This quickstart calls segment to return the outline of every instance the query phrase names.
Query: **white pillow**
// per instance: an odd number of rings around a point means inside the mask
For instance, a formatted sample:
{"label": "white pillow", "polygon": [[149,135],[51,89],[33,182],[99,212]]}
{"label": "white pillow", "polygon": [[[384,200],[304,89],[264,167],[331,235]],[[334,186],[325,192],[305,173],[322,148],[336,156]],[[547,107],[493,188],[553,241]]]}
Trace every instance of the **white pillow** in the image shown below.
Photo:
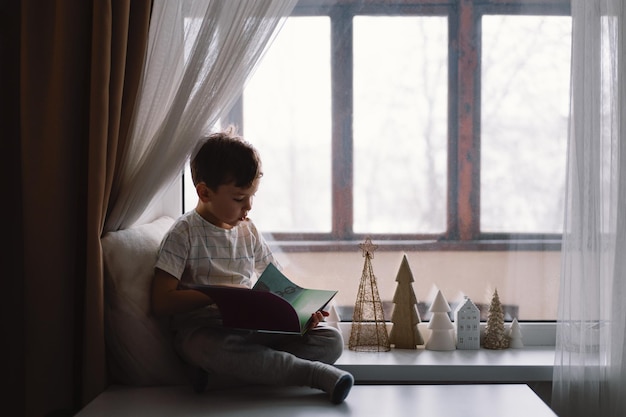
{"label": "white pillow", "polygon": [[170,385],[187,383],[186,366],[174,351],[172,337],[166,321],[155,318],[150,312],[150,292],[157,252],[162,238],[174,222],[173,218],[161,217],[153,222],[124,230],[108,233],[101,239],[104,265],[105,305],[105,336],[107,348],[107,362],[112,383],[136,385]]}

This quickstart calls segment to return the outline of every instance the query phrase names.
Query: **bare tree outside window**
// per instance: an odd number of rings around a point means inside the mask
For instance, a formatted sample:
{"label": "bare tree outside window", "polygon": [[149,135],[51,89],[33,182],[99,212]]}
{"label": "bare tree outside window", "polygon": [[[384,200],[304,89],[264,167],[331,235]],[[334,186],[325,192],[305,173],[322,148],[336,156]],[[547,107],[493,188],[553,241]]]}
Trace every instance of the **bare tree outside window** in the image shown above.
{"label": "bare tree outside window", "polygon": [[493,232],[561,233],[563,225],[566,154],[569,108],[571,18],[555,16],[519,16],[483,16],[482,23],[482,36],[481,153],[481,230]]}

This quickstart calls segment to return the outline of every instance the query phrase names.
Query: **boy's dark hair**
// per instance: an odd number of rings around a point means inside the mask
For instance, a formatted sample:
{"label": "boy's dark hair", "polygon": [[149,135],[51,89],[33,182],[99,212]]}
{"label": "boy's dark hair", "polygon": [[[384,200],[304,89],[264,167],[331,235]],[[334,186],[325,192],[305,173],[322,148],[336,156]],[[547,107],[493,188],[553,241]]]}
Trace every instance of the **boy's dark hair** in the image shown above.
{"label": "boy's dark hair", "polygon": [[232,126],[221,132],[213,133],[201,141],[197,152],[190,162],[191,173],[194,186],[203,181],[211,190],[216,190],[221,185],[233,182],[238,187],[250,187],[254,180],[262,176],[260,158],[255,148],[236,134],[236,129]]}

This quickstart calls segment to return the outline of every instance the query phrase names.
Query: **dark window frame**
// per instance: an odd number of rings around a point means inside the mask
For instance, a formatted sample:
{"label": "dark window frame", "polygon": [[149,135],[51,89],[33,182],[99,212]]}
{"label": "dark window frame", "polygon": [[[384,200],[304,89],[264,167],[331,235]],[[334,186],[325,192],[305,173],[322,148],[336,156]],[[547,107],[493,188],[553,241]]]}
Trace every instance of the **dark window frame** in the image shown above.
{"label": "dark window frame", "polygon": [[[369,0],[339,0],[328,2],[317,0],[299,0],[291,16],[329,16],[331,21],[332,145],[332,231],[328,233],[272,233],[268,239],[286,251],[335,251],[354,250],[356,244],[369,236],[384,250],[520,250],[557,251],[561,249],[561,234],[485,233],[480,230],[480,100],[481,17],[488,14],[549,15],[571,16],[570,0],[405,0],[401,1]],[[357,15],[397,15],[448,16],[448,161],[447,224],[446,231],[440,234],[359,234],[353,232],[352,95],[352,18]],[[227,120],[245,129],[243,122],[243,104],[240,98],[229,115]]]}

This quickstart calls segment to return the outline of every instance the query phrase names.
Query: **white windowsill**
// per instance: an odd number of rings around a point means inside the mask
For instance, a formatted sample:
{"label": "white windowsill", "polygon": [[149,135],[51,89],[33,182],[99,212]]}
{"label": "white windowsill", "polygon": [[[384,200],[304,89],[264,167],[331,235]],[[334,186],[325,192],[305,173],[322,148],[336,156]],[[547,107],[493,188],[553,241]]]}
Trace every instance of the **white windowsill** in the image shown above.
{"label": "white windowsill", "polygon": [[[553,377],[555,329],[555,323],[521,323],[524,347],[520,349],[491,350],[482,348],[475,350],[432,351],[420,346],[416,350],[392,348],[389,352],[360,352],[349,350],[348,345],[335,365],[352,373],[359,383],[440,383],[467,382],[504,383],[551,382]],[[351,323],[340,323],[340,327],[347,344],[350,336]],[[419,327],[423,337],[427,340],[427,323],[421,323]]]}

